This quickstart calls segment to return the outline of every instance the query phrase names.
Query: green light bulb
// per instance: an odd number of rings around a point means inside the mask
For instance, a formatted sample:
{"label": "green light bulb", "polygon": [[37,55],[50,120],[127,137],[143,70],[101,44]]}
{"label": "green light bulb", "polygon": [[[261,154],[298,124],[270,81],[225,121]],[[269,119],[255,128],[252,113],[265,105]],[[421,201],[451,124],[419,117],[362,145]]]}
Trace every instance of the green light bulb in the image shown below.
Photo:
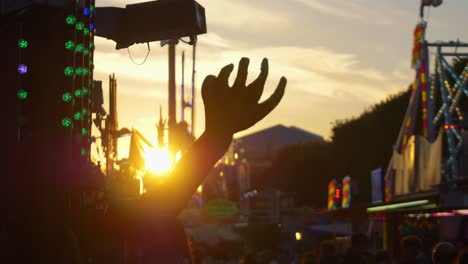
{"label": "green light bulb", "polygon": [[83,74],[83,68],[79,67],[75,70],[76,75],[78,75],[78,76]]}
{"label": "green light bulb", "polygon": [[62,95],[62,99],[63,101],[68,103],[71,102],[72,98],[72,95],[68,92],[67,92]]}
{"label": "green light bulb", "polygon": [[91,12],[94,12],[95,9],[94,5],[91,5],[89,9],[90,9]]}
{"label": "green light bulb", "polygon": [[68,25],[71,25],[75,23],[76,22],[76,18],[74,16],[70,15],[68,16],[67,16],[65,20]]}
{"label": "green light bulb", "polygon": [[82,22],[77,22],[76,25],[76,29],[79,30],[79,31],[84,29],[84,23]]}
{"label": "green light bulb", "polygon": [[82,111],[83,116],[88,114],[89,112],[87,108],[83,108]]}
{"label": "green light bulb", "polygon": [[28,41],[24,39],[20,39],[18,42],[18,46],[21,48],[27,48],[28,46]]}
{"label": "green light bulb", "polygon": [[82,68],[82,74],[84,75],[88,75],[89,73],[89,69],[87,68]]}
{"label": "green light bulb", "polygon": [[77,89],[74,91],[74,95],[77,97],[81,97],[82,95],[82,90],[81,89]]}
{"label": "green light bulb", "polygon": [[89,34],[89,32],[90,32],[88,28],[84,28],[83,31],[83,33],[85,36]]}
{"label": "green light bulb", "polygon": [[84,45],[82,44],[77,44],[75,48],[75,52],[82,52],[84,48]]}
{"label": "green light bulb", "polygon": [[91,40],[89,43],[89,48],[93,48],[94,46],[94,44]]}
{"label": "green light bulb", "polygon": [[82,90],[83,95],[87,95],[89,91],[87,87],[83,87]]}
{"label": "green light bulb", "polygon": [[83,117],[81,112],[78,112],[74,113],[74,119],[77,120],[81,120],[82,118]]}
{"label": "green light bulb", "polygon": [[64,73],[66,76],[73,76],[73,67],[69,66],[65,68]]}
{"label": "green light bulb", "polygon": [[83,50],[83,54],[86,56],[90,55],[89,54],[89,49],[85,48]]}
{"label": "green light bulb", "polygon": [[72,126],[72,120],[70,118],[66,117],[62,119],[61,122],[62,126],[68,128]]}
{"label": "green light bulb", "polygon": [[81,130],[82,136],[84,136],[88,135],[88,130],[86,128],[82,128],[82,132]]}
{"label": "green light bulb", "polygon": [[22,89],[20,89],[17,93],[17,95],[18,99],[23,100],[25,100],[28,96],[28,95],[27,91],[26,91]]}
{"label": "green light bulb", "polygon": [[81,151],[81,155],[84,156],[85,156],[87,152],[85,148],[82,148]]}
{"label": "green light bulb", "polygon": [[73,50],[75,45],[73,41],[71,40],[69,40],[65,42],[65,46],[66,50]]}

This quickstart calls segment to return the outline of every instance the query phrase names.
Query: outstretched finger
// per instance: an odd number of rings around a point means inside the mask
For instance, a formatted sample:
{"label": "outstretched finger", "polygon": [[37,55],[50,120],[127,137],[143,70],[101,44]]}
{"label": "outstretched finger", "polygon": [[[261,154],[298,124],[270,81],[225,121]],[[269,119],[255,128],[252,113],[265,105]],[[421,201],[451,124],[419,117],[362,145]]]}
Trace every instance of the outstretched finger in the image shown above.
{"label": "outstretched finger", "polygon": [[262,119],[267,115],[278,105],[282,98],[284,94],[286,85],[288,80],[284,77],[282,77],[276,89],[272,95],[266,100],[258,105],[258,107],[256,112],[257,122]]}
{"label": "outstretched finger", "polygon": [[203,84],[202,85],[202,97],[205,102],[207,99],[208,98],[212,98],[213,96],[216,92],[216,77],[213,75],[208,75],[204,80]]}
{"label": "outstretched finger", "polygon": [[261,67],[261,71],[257,79],[252,82],[249,86],[249,96],[252,100],[253,101],[258,102],[260,99],[264,89],[265,84],[268,74],[269,70],[268,61],[265,57],[262,61]]}
{"label": "outstretched finger", "polygon": [[241,89],[245,87],[245,85],[247,78],[248,71],[249,59],[244,57],[242,57],[239,63],[237,76],[233,86],[234,89]]}
{"label": "outstretched finger", "polygon": [[224,67],[223,67],[218,75],[218,80],[220,84],[224,85],[228,85],[228,80],[230,75],[233,70],[234,65],[233,64],[229,64]]}

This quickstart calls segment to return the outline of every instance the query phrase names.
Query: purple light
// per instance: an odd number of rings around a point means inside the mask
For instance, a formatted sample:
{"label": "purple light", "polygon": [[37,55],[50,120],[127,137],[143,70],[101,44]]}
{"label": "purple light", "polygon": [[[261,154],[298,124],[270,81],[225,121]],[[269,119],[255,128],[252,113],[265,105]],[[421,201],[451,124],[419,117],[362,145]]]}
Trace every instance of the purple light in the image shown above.
{"label": "purple light", "polygon": [[89,24],[89,28],[92,32],[94,29],[94,24],[92,23]]}
{"label": "purple light", "polygon": [[83,12],[85,16],[88,16],[90,14],[90,10],[87,6],[86,8],[84,8]]}
{"label": "purple light", "polygon": [[19,64],[18,69],[18,73],[22,75],[27,73],[28,70],[27,65],[23,64]]}

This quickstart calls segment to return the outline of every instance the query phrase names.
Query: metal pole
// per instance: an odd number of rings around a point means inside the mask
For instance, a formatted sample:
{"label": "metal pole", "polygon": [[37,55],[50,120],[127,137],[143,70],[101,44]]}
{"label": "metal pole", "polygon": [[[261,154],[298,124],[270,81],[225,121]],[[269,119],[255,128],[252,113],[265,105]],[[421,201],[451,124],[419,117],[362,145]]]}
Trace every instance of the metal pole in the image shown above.
{"label": "metal pole", "polygon": [[174,129],[176,124],[176,89],[175,80],[176,76],[175,59],[175,53],[176,41],[171,39],[168,46],[168,65],[169,69],[168,71],[169,75],[168,82],[168,123],[169,129],[168,138],[169,150],[173,150],[171,148],[173,145],[172,139]]}
{"label": "metal pole", "polygon": [[420,9],[420,10],[419,14],[421,19],[423,19],[424,15],[424,8],[423,1],[421,0]]}
{"label": "metal pole", "polygon": [[464,52],[463,53],[453,52],[441,52],[440,55],[445,56],[457,56],[464,57],[468,56],[468,53]]}
{"label": "metal pole", "polygon": [[184,71],[185,57],[185,53],[183,50],[182,55],[182,76],[181,93],[181,121],[185,121],[185,116],[184,114],[186,105],[185,96],[184,76]]}
{"label": "metal pole", "polygon": [[457,41],[452,41],[448,42],[436,42],[430,43],[432,42],[428,42],[425,44],[429,47],[468,47],[468,43]]}
{"label": "metal pole", "polygon": [[196,42],[194,42],[193,47],[193,51],[192,66],[193,64],[192,73],[192,78],[191,97],[191,105],[190,103],[191,111],[191,132],[192,136],[195,136],[195,123],[196,123],[195,119],[196,115],[195,100],[195,95],[196,97],[195,90],[195,85],[196,67],[195,69],[196,61]]}

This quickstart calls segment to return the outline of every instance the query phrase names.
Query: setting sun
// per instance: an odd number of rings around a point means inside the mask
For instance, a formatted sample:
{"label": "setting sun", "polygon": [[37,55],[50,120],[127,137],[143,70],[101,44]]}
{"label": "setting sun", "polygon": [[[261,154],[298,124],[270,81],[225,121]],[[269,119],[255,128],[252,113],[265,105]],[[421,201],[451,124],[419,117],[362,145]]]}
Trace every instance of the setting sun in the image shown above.
{"label": "setting sun", "polygon": [[148,148],[144,156],[146,169],[147,169],[152,172],[159,176],[160,175],[164,175],[169,172],[172,168],[173,167],[173,163],[171,159],[171,156],[167,148],[162,149],[158,149]]}
{"label": "setting sun", "polygon": [[154,173],[158,176],[164,176],[172,170],[174,166],[181,157],[181,151],[177,152],[176,157],[175,156],[176,161],[174,162],[173,158],[171,158],[171,154],[167,148],[160,149],[148,148],[144,156],[145,160],[145,165],[146,169],[153,173]]}

